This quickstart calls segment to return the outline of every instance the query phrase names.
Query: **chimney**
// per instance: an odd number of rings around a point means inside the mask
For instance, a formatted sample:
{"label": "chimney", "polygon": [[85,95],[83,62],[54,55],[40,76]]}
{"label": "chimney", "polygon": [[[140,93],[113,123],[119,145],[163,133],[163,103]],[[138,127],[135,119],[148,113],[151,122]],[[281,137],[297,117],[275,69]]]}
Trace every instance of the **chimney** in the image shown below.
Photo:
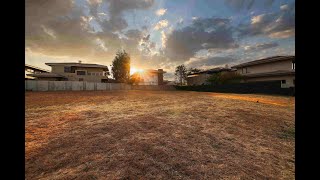
{"label": "chimney", "polygon": [[81,63],[83,61],[79,60],[78,63]]}

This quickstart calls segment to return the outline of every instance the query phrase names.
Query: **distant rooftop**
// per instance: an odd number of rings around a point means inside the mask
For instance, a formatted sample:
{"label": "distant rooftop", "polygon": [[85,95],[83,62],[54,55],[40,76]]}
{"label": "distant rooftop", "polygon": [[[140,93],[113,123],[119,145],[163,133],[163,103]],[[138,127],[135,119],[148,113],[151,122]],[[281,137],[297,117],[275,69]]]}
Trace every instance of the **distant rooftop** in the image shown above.
{"label": "distant rooftop", "polygon": [[202,74],[211,74],[220,72],[225,71],[233,71],[233,69],[224,67],[217,67],[215,68],[210,69],[206,70],[205,70],[198,72],[193,73],[187,76],[190,77],[191,77],[195,75]]}
{"label": "distant rooftop", "polygon": [[83,67],[87,67],[100,68],[104,68],[108,69],[108,66],[96,64],[81,63],[67,62],[65,63],[44,63],[49,66],[60,65],[70,66]]}
{"label": "distant rooftop", "polygon": [[237,68],[249,66],[254,65],[268,63],[272,62],[288,60],[291,59],[294,63],[295,61],[295,56],[272,56],[274,57],[269,57],[257,60],[247,62],[233,66],[232,68]]}
{"label": "distant rooftop", "polygon": [[216,67],[218,68],[214,68],[207,70],[202,71],[200,72],[207,73],[214,73],[224,71],[232,71],[232,69],[231,68],[221,67]]}
{"label": "distant rooftop", "polygon": [[[162,70],[164,69],[153,70],[155,69],[146,69],[144,70],[143,71],[143,72],[148,73],[163,73],[163,74],[167,72]],[[138,73],[140,72],[136,72],[134,74]]]}
{"label": "distant rooftop", "polygon": [[152,73],[165,73],[167,72],[162,70],[164,69],[152,70],[154,69],[147,69],[144,71]]}

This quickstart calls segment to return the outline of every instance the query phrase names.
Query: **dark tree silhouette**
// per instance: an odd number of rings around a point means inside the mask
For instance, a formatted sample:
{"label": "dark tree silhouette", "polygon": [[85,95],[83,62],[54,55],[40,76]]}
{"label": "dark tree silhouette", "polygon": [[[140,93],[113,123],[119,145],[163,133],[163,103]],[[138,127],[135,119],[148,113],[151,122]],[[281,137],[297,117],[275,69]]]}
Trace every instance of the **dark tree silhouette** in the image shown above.
{"label": "dark tree silhouette", "polygon": [[184,65],[180,65],[176,67],[175,72],[176,79],[178,80],[179,84],[179,85],[183,85],[185,82],[187,78],[187,70],[185,66]]}

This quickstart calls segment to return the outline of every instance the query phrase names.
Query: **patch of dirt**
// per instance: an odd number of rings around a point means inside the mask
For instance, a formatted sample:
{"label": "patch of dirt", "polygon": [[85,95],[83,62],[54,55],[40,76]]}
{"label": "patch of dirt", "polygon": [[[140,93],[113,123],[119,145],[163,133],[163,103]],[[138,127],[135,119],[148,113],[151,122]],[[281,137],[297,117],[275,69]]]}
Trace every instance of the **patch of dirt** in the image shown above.
{"label": "patch of dirt", "polygon": [[[248,95],[177,91],[120,91],[90,92],[26,92],[26,179],[294,179],[294,145],[294,99],[280,96]],[[262,103],[256,103],[257,99]]]}
{"label": "patch of dirt", "polygon": [[228,94],[217,93],[213,93],[212,95],[216,97],[226,98],[231,99],[247,101],[261,103],[274,105],[281,106],[294,106],[295,102],[293,97],[289,97],[273,96],[266,96],[268,95],[262,96],[249,94],[249,95]]}

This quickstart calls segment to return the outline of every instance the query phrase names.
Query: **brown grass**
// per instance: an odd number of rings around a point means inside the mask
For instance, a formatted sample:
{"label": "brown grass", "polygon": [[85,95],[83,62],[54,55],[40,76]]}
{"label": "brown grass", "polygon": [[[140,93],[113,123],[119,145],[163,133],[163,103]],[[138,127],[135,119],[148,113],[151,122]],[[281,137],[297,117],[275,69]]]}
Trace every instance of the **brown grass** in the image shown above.
{"label": "brown grass", "polygon": [[294,98],[277,96],[226,94],[200,92],[162,91],[128,91],[106,92],[80,92],[26,92],[26,179],[294,179],[294,136],[295,132],[294,115]]}

